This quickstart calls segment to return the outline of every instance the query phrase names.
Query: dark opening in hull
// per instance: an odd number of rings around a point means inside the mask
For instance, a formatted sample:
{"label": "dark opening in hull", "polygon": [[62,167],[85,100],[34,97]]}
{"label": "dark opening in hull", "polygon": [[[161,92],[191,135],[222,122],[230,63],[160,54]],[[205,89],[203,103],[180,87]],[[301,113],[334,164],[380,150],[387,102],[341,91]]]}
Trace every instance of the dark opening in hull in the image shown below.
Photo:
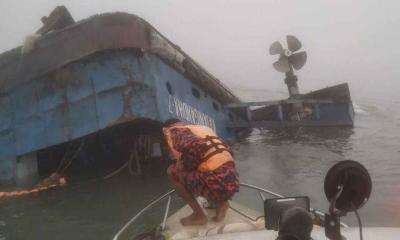
{"label": "dark opening in hull", "polygon": [[138,176],[149,174],[165,173],[166,166],[169,165],[165,143],[162,134],[161,122],[148,119],[139,119],[111,127],[87,136],[68,142],[37,151],[38,176],[42,177],[46,177],[52,173],[57,171],[70,177],[83,175],[97,177],[111,177],[123,172]]}

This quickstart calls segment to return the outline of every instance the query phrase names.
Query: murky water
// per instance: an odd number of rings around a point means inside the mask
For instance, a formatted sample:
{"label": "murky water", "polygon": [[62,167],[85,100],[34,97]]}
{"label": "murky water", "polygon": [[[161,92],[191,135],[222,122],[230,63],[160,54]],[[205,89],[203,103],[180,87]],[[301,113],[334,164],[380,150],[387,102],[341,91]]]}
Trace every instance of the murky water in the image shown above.
{"label": "murky water", "polygon": [[[165,178],[161,176],[137,179],[126,173],[122,173],[116,177],[106,180],[97,178],[93,179],[74,177],[67,187],[39,194],[39,195],[9,200],[3,200],[0,204],[1,213],[0,218],[0,239],[111,239],[116,232],[137,212],[146,205],[148,201],[152,200],[169,188]],[[157,224],[161,216],[160,212],[164,206],[159,206],[159,211],[155,210],[149,215],[143,218],[143,224],[134,227],[140,230],[145,229],[147,225]]]}
{"label": "murky water", "polygon": [[[323,191],[323,179],[330,166],[339,160],[350,159],[362,162],[370,172],[373,180],[373,192],[370,200],[360,212],[364,225],[373,226],[400,226],[400,209],[398,205],[400,198],[400,112],[396,107],[400,102],[391,100],[379,105],[383,100],[365,99],[356,105],[356,126],[352,129],[335,128],[321,129],[300,129],[288,131],[262,131],[256,130],[247,138],[233,145],[237,158],[237,163],[242,181],[258,185],[287,196],[302,195],[310,196],[312,206],[323,210],[327,210],[327,203]],[[130,218],[150,201],[169,189],[169,187],[162,169],[154,169],[152,173],[146,173],[144,177],[134,178],[125,172],[108,180],[79,175],[72,176],[67,187],[28,197],[0,201],[0,240],[29,239],[110,239]],[[142,220],[141,224],[132,227],[132,231],[141,231],[161,221],[164,205],[160,205]],[[261,204],[256,193],[242,189],[236,199],[261,210]],[[351,224],[355,224],[355,217],[351,214],[344,219]],[[175,200],[177,207],[182,203]]]}

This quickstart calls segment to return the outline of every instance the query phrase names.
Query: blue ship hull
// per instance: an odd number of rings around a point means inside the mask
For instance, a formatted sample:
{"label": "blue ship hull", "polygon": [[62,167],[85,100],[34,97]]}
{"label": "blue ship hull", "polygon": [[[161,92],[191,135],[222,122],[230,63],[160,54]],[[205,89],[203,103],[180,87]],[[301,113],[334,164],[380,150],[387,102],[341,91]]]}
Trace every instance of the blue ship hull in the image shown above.
{"label": "blue ship hull", "polygon": [[[175,61],[170,61],[159,51],[150,48],[147,40],[141,47],[136,31],[132,39],[134,46],[129,48],[124,45],[120,46],[112,39],[113,46],[93,53],[83,54],[81,49],[74,57],[78,42],[70,43],[71,51],[66,50],[68,42],[76,36],[82,36],[82,29],[75,33],[73,28],[43,39],[43,49],[36,50],[29,55],[15,58],[20,62],[27,59],[33,64],[26,67],[24,73],[3,62],[2,82],[6,85],[0,97],[0,181],[9,181],[15,179],[18,162],[21,157],[29,155],[41,149],[78,139],[109,127],[139,119],[148,119],[162,122],[170,118],[178,118],[189,123],[206,125],[214,129],[223,137],[228,139],[233,137],[233,131],[226,128],[226,123],[240,117],[238,113],[221,107],[227,102],[240,101],[220,83],[180,50],[176,55],[185,57],[186,61],[182,71]],[[131,15],[122,15],[124,25],[128,19],[139,29],[156,31],[140,19]],[[110,16],[99,16],[91,20],[96,23],[111,17]],[[89,23],[85,22],[76,24],[76,28],[88,27]],[[66,39],[67,43],[57,42],[60,34]],[[63,51],[53,58],[51,51]],[[111,16],[114,22],[120,16],[116,15]],[[46,49],[49,45],[53,42],[53,49]],[[67,64],[61,65],[65,59],[69,60]],[[224,94],[216,94],[215,90],[218,90]],[[124,31],[126,26],[122,26],[121,31]],[[147,47],[150,51],[142,51]],[[107,36],[107,28],[104,33]],[[163,40],[168,44],[168,40]]]}

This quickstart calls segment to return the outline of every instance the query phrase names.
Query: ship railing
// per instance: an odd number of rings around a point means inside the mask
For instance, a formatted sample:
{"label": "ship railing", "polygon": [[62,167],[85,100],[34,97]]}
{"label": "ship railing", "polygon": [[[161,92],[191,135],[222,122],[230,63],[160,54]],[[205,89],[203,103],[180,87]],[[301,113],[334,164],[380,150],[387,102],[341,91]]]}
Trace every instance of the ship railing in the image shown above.
{"label": "ship railing", "polygon": [[[118,240],[122,234],[144,214],[151,209],[156,205],[163,200],[167,198],[166,208],[165,209],[162,222],[160,227],[162,232],[165,229],[167,220],[169,213],[172,197],[175,193],[175,190],[170,190],[170,191],[162,195],[150,203],[140,211],[125,224],[120,230],[113,238],[113,240]],[[268,194],[268,195],[280,198],[284,198],[284,196],[269,190],[253,185],[245,183],[240,183],[240,186],[257,191],[261,200],[263,201],[267,199],[264,194]],[[260,218],[262,218],[265,216],[260,216],[255,219],[238,210],[231,207],[231,209],[241,215],[254,221],[256,221]],[[309,210],[316,215],[317,215],[323,219],[325,215],[324,213],[312,208]],[[345,223],[341,222],[341,226],[348,227]]]}

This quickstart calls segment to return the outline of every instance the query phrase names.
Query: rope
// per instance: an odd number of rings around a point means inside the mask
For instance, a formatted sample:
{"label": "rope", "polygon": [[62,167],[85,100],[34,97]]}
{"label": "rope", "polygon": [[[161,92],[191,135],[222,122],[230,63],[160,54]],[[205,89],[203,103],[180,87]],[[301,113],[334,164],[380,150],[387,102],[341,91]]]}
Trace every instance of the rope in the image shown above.
{"label": "rope", "polygon": [[113,172],[105,176],[104,179],[107,179],[112,177],[120,172],[128,166],[129,162],[130,161],[128,161],[124,163],[120,168]]}
{"label": "rope", "polygon": [[[140,176],[141,174],[141,165],[139,159],[139,155],[137,149],[134,149],[132,152],[130,157],[128,161],[128,169],[131,175],[136,176]],[[133,157],[135,158],[136,166],[136,171],[132,169],[133,161]],[[145,159],[146,161],[146,158]]]}
{"label": "rope", "polygon": [[[142,171],[142,169],[140,160],[140,153],[144,154],[143,155],[143,161],[147,161],[152,152],[152,137],[148,135],[139,135],[138,137],[134,139],[132,147],[132,150],[127,161],[120,167],[116,170],[109,174],[104,177],[104,179],[107,179],[112,177],[116,175],[126,168],[128,168],[129,173],[133,176],[137,177],[141,175]],[[134,165],[136,166],[134,170]]]}
{"label": "rope", "polygon": [[[71,155],[72,144],[69,145],[56,171],[56,173],[64,174],[65,170],[70,166],[73,160],[77,157],[79,153],[82,149],[85,143],[84,140],[81,140],[80,144],[76,151]],[[70,155],[72,156],[67,156]]]}

